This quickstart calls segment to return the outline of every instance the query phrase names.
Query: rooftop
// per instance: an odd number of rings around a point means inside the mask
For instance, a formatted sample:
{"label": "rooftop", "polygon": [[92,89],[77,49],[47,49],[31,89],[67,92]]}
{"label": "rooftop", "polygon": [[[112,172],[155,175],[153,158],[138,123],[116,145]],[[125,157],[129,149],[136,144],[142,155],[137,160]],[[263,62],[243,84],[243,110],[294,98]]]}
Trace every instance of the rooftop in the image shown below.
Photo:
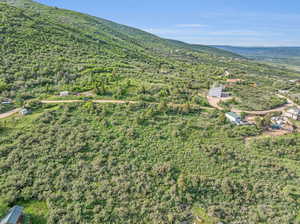
{"label": "rooftop", "polygon": [[234,112],[230,112],[226,113],[226,114],[237,119],[241,117],[236,113]]}
{"label": "rooftop", "polygon": [[298,108],[291,108],[286,111],[290,113],[300,114],[300,109]]}
{"label": "rooftop", "polygon": [[10,209],[9,213],[7,215],[0,223],[1,224],[17,224],[18,219],[19,219],[22,214],[23,210],[23,207],[19,206],[14,206],[14,207]]}

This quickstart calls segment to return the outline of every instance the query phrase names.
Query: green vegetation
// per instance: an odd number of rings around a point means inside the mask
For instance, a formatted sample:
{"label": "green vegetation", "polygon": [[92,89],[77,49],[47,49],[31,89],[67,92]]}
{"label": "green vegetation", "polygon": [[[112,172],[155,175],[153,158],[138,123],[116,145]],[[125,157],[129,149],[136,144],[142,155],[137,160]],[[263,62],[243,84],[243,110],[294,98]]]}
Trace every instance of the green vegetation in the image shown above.
{"label": "green vegetation", "polygon": [[[22,204],[34,224],[95,223],[189,223],[203,221],[209,223],[220,221],[227,223],[292,223],[299,218],[300,205],[299,196],[300,171],[298,161],[299,133],[274,139],[268,138],[247,139],[261,134],[267,119],[262,119],[258,126],[234,126],[227,121],[223,112],[208,108],[206,94],[211,85],[224,84],[234,99],[223,103],[226,110],[232,106],[249,110],[263,110],[277,107],[287,102],[275,94],[280,89],[289,89],[293,95],[299,94],[300,88],[287,80],[300,78],[299,73],[251,61],[235,54],[205,46],[196,46],[176,41],[163,39],[139,30],[87,15],[57,8],[44,6],[29,0],[0,0],[0,56],[0,84],[1,98],[13,98],[13,108],[24,106],[32,110],[32,114],[23,117],[16,115],[0,121],[0,216],[13,204]],[[38,100],[57,99],[85,99],[84,103],[43,106]],[[140,103],[116,105],[94,104],[91,99],[109,99],[134,100]],[[72,96],[58,97],[59,91],[70,91]],[[239,78],[241,82],[233,84],[227,82],[227,78]],[[91,96],[74,94],[87,91]],[[1,106],[1,112],[13,109]]]}
{"label": "green vegetation", "polygon": [[[25,200],[46,200],[49,207],[48,223],[78,222],[101,223],[109,222],[118,223],[166,223],[189,221],[196,217],[189,215],[195,205],[206,209],[208,215],[229,222],[246,222],[250,220],[255,223],[265,219],[269,223],[288,223],[294,219],[299,205],[297,200],[290,200],[283,191],[285,186],[294,185],[299,181],[296,150],[299,143],[296,136],[276,141],[260,140],[250,145],[244,145],[244,137],[259,134],[259,130],[243,127],[235,127],[227,123],[220,123],[221,112],[214,111],[184,110],[156,105],[99,105],[87,103],[62,106],[58,110],[30,115],[25,119],[11,118],[5,135],[1,135],[0,180],[1,188],[0,193],[9,197],[10,203]],[[280,154],[268,152],[266,146]],[[283,158],[281,152],[288,153]]]}
{"label": "green vegetation", "polygon": [[4,198],[3,197],[0,201],[0,217],[1,217],[5,216],[7,212],[9,209],[8,204]]}
{"label": "green vegetation", "polygon": [[48,210],[47,206],[45,202],[33,201],[24,202],[20,201],[16,203],[19,205],[20,205],[25,208],[24,210],[25,216],[28,221],[28,223],[35,224],[43,224],[47,223],[48,211]]}
{"label": "green vegetation", "polygon": [[[0,27],[3,34],[0,51],[5,57],[0,65],[0,88],[4,97],[14,98],[20,101],[36,97],[44,99],[57,94],[61,91],[68,90],[74,92],[93,90],[102,98],[129,99],[159,102],[163,98],[169,102],[184,103],[207,91],[211,85],[222,80],[219,76],[228,70],[232,75],[250,77],[258,81],[262,79],[292,79],[300,75],[290,71],[248,61],[237,55],[209,47],[190,45],[177,41],[163,39],[139,30],[87,15],[51,7],[47,7],[29,0],[1,0],[0,5],[2,22]],[[269,88],[266,96],[262,102],[267,107],[277,106],[273,103],[268,103],[270,95],[274,95],[275,88]],[[259,109],[259,105],[250,105],[254,109]]]}

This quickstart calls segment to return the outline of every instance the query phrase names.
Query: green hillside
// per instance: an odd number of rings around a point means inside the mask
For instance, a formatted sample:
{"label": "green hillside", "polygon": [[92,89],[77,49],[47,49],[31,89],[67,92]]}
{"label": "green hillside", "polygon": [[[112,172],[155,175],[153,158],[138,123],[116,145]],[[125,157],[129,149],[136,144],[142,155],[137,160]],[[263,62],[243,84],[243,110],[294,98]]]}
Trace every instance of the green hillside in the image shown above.
{"label": "green hillside", "polygon": [[222,57],[222,56],[227,57],[235,58],[239,59],[243,59],[243,57],[242,56],[231,52],[216,48],[208,46],[203,45],[189,44],[180,41],[174,40],[167,40],[171,43],[179,48],[194,50],[207,53],[213,55],[219,56]]}
{"label": "green hillside", "polygon": [[[0,99],[11,98],[14,104],[0,107],[1,113],[25,105],[32,113],[24,117],[17,114],[0,120],[0,217],[4,215],[8,208],[16,204],[24,206],[27,217],[35,224],[46,224],[85,223],[97,224],[102,223],[171,223],[219,223],[297,223],[300,216],[299,189],[300,185],[299,154],[300,143],[298,132],[276,138],[261,138],[268,117],[262,117],[259,125],[235,126],[228,122],[224,114],[231,106],[243,110],[266,110],[276,108],[285,103],[286,99],[277,96],[278,90],[285,89],[296,95],[300,93],[299,84],[288,81],[300,79],[300,73],[249,60],[236,54],[206,46],[189,44],[178,41],[163,39],[140,30],[81,13],[46,6],[27,0],[0,0]],[[226,90],[232,94],[232,100],[224,103],[225,111],[212,109],[205,96],[212,85],[227,85],[230,78],[243,80],[233,85],[228,85]],[[77,103],[41,104],[41,100],[74,100],[85,99]],[[96,103],[92,100],[118,100],[122,103]],[[59,91],[69,91],[74,95],[58,97]]]}

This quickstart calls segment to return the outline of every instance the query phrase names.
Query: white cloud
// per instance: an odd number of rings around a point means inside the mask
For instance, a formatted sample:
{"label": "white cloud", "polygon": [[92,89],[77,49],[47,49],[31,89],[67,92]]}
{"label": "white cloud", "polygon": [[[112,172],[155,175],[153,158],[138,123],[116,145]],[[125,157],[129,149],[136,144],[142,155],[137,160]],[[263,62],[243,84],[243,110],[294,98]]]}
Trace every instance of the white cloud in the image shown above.
{"label": "white cloud", "polygon": [[144,30],[144,31],[158,35],[177,35],[181,33],[182,33],[182,31],[178,29],[161,28],[160,28],[147,28],[142,30]]}
{"label": "white cloud", "polygon": [[207,27],[207,25],[199,24],[177,24],[176,27],[181,28],[198,28]]}

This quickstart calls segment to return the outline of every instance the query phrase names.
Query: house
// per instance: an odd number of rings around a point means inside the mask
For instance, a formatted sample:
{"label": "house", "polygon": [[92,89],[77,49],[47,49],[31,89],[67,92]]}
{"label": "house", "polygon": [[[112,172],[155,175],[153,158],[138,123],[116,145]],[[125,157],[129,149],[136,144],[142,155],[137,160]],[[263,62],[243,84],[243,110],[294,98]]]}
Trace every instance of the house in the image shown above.
{"label": "house", "polygon": [[2,104],[12,104],[12,100],[10,99],[3,99],[1,103]]}
{"label": "house", "polygon": [[271,120],[271,125],[272,129],[280,129],[284,128],[287,124],[288,122],[288,118],[283,116],[276,116],[278,117],[273,117],[269,120]]}
{"label": "house", "polygon": [[227,71],[225,71],[223,75],[226,76],[230,76],[230,73]]}
{"label": "house", "polygon": [[300,120],[300,109],[295,107],[293,108],[291,108],[284,112],[283,115],[283,116],[294,119],[295,120]]}
{"label": "house", "polygon": [[289,80],[289,82],[294,83],[299,83],[300,81],[300,80]]}
{"label": "house", "polygon": [[30,112],[28,109],[24,108],[21,110],[20,109],[20,113],[19,111],[20,115],[24,116],[29,114]]}
{"label": "house", "polygon": [[61,92],[60,93],[61,98],[62,97],[69,96],[70,93],[67,91],[63,91]]}
{"label": "house", "polygon": [[237,113],[231,112],[229,112],[225,114],[226,118],[231,122],[237,125],[241,125],[244,124],[244,123],[241,118]]}
{"label": "house", "polygon": [[223,91],[224,89],[224,87],[222,86],[219,87],[214,87],[209,90],[208,96],[213,97],[221,98],[224,97],[228,97],[229,95],[230,94]]}
{"label": "house", "polygon": [[0,224],[22,224],[23,222],[24,216],[23,211],[23,207],[18,206],[14,206],[14,207],[10,209],[8,215],[7,213],[6,217],[1,220]]}
{"label": "house", "polygon": [[287,90],[278,90],[278,93],[283,94],[288,94],[290,92]]}

